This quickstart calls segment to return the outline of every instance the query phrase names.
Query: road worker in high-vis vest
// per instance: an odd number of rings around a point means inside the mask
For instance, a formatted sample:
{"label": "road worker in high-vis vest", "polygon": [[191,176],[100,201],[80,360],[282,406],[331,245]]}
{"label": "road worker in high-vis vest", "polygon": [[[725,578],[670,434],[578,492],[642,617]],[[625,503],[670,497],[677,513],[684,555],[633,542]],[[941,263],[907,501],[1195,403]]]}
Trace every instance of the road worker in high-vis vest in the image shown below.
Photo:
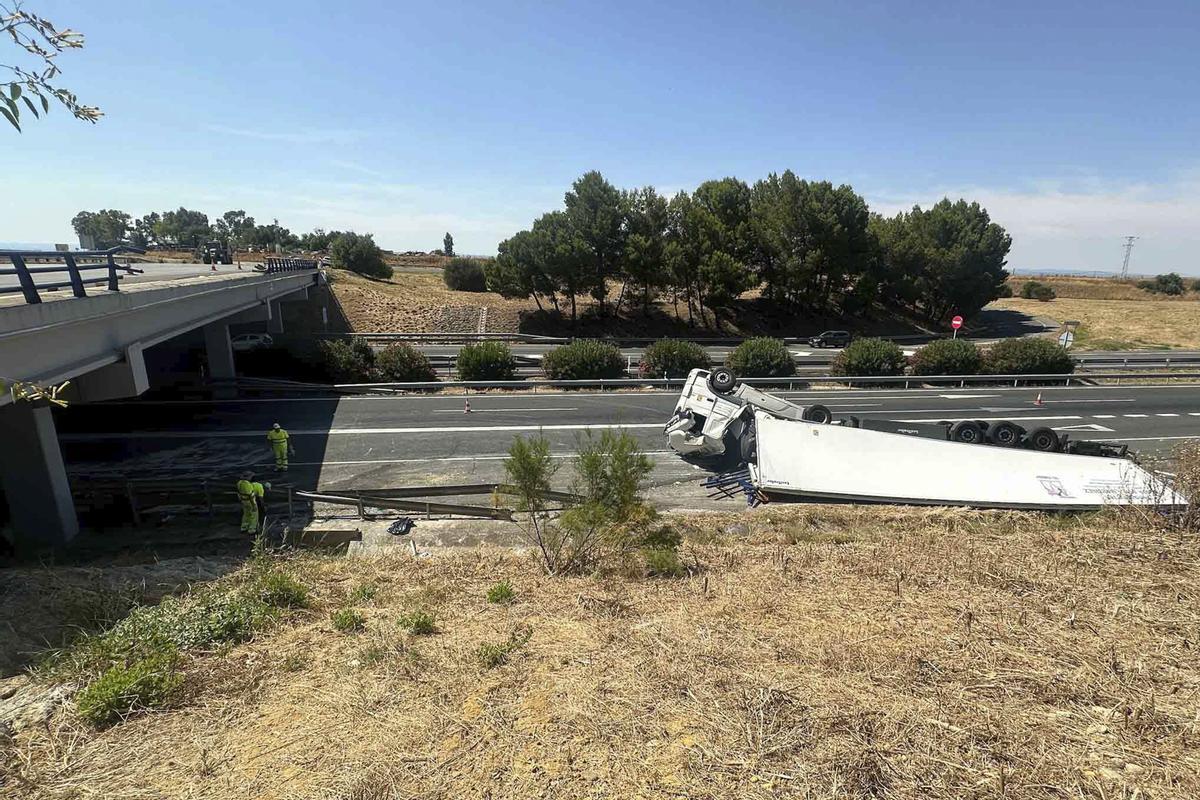
{"label": "road worker in high-vis vest", "polygon": [[258,535],[260,520],[260,504],[265,496],[265,491],[270,489],[271,483],[261,483],[253,481],[254,474],[248,471],[243,473],[236,486],[238,496],[242,506],[241,532],[252,537]]}
{"label": "road worker in high-vis vest", "polygon": [[275,470],[285,472],[288,468],[288,461],[289,451],[295,453],[290,444],[290,438],[288,432],[280,427],[280,423],[275,423],[267,433],[267,440],[273,452],[275,460]]}

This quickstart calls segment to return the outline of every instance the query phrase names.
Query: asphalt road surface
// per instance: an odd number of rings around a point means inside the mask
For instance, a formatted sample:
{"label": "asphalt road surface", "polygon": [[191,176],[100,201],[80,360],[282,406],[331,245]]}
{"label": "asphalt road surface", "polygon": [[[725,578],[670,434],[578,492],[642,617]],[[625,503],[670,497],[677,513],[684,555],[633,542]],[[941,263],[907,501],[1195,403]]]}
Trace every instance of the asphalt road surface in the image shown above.
{"label": "asphalt road surface", "polygon": [[[212,265],[197,263],[132,263],[134,268],[143,270],[143,274],[131,274],[119,271],[120,284],[123,285],[209,275],[216,273],[238,273],[239,269],[236,263],[232,265]],[[85,285],[107,284],[108,275],[107,270],[88,270],[83,273]],[[70,278],[64,266],[62,272],[40,273],[35,276],[38,283],[65,281]],[[56,290],[40,290],[44,300],[72,297],[70,286]],[[20,285],[17,275],[0,275],[0,288],[16,287]],[[252,262],[243,262],[241,272],[244,273],[253,271]],[[53,266],[48,264],[30,264],[38,267]]]}
{"label": "asphalt road surface", "polygon": [[[666,450],[661,428],[676,404],[677,394],[638,392],[568,392],[539,394],[471,395],[471,413],[464,413],[464,396],[301,398],[225,401],[138,400],[72,407],[58,414],[60,437],[70,470],[75,474],[135,478],[193,478],[228,475],[249,466],[270,477],[265,432],[276,420],[291,432],[296,451],[287,480],[298,487],[371,488],[500,480],[504,456],[514,436],[542,433],[550,439],[555,457],[568,458],[577,435],[606,428],[625,428],[635,435],[657,464],[652,480],[661,487],[700,480],[705,474]],[[837,390],[785,393],[800,404],[825,403],[837,416],[920,421],[971,419],[1013,419],[1028,427],[1047,425],[1076,438],[1121,441],[1150,458],[1165,457],[1178,442],[1200,438],[1200,385],[1041,388],[1043,406],[1035,405],[1038,389],[987,388],[959,390]],[[686,503],[687,493],[679,493],[675,504]],[[673,495],[669,492],[662,505],[671,507]]]}

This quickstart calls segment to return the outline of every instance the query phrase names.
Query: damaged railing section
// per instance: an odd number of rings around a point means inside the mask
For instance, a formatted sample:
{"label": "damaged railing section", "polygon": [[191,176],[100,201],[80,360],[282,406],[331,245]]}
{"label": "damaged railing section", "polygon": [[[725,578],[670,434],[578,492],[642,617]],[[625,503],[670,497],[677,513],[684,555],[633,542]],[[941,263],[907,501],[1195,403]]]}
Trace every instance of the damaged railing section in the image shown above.
{"label": "damaged railing section", "polygon": [[[37,304],[42,302],[40,291],[70,287],[75,298],[87,297],[85,284],[106,281],[106,290],[114,292],[119,291],[119,273],[142,274],[143,270],[117,264],[114,256],[124,253],[145,254],[145,249],[123,246],[106,250],[76,251],[0,250],[0,262],[7,260],[12,264],[12,268],[0,268],[0,275],[16,275],[19,283],[14,287],[0,287],[0,294],[21,292],[27,304]],[[86,272],[107,271],[107,277],[85,277]],[[57,279],[47,280],[37,276],[56,274]],[[101,263],[87,263],[97,260]]]}

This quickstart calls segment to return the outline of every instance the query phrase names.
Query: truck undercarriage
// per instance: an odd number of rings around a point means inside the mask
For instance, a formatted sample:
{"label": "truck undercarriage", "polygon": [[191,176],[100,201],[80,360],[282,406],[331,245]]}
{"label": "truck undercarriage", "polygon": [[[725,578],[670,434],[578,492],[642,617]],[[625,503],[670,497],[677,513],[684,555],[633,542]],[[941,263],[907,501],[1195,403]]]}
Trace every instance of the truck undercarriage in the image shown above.
{"label": "truck undercarriage", "polygon": [[669,446],[683,458],[720,473],[708,483],[719,493],[744,492],[751,504],[768,500],[955,505],[986,508],[1089,509],[1110,505],[1149,505],[1169,508],[1186,504],[1163,476],[1140,467],[1129,458],[1126,444],[1070,440],[1045,426],[1028,429],[1013,421],[907,422],[845,418],[838,420],[822,405],[802,406],[738,382],[729,370],[692,370],[665,430]]}

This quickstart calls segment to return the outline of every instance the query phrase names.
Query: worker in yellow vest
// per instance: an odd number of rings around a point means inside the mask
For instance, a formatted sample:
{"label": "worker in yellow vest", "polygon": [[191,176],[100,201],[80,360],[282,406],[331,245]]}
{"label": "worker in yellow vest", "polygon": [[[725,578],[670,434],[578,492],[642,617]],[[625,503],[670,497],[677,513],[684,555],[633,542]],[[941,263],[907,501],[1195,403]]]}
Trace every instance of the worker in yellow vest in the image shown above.
{"label": "worker in yellow vest", "polygon": [[290,445],[290,438],[288,432],[280,427],[280,423],[275,423],[267,433],[267,440],[273,452],[275,460],[275,470],[285,472],[288,468],[288,461],[289,451],[294,454],[294,450]]}
{"label": "worker in yellow vest", "polygon": [[243,509],[241,524],[241,532],[252,537],[258,535],[260,520],[260,506],[265,496],[265,491],[271,488],[271,483],[261,483],[253,481],[254,474],[248,471],[243,473],[236,485],[237,493]]}

